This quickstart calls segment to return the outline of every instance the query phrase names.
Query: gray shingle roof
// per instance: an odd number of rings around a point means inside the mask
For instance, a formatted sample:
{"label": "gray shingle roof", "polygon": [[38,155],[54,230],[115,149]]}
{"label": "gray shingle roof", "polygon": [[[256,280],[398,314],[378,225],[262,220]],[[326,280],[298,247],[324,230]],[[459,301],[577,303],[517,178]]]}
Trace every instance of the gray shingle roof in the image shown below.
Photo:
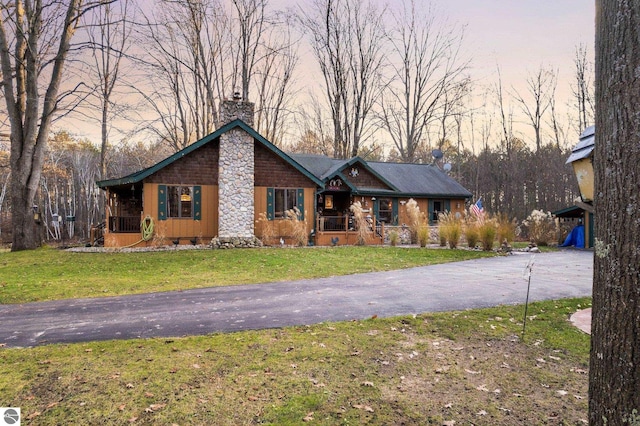
{"label": "gray shingle roof", "polygon": [[[455,180],[433,165],[425,164],[392,163],[380,162],[368,162],[360,160],[367,164],[374,172],[398,189],[398,195],[413,196],[420,195],[430,197],[458,197],[469,198],[473,195]],[[290,157],[307,169],[318,178],[323,179],[330,177],[352,160],[336,160],[323,155],[303,154],[290,154]],[[359,190],[373,193],[377,192],[389,194],[395,191],[375,189],[359,188]]]}
{"label": "gray shingle roof", "polygon": [[384,177],[391,183],[398,188],[400,192],[407,195],[446,196],[452,197],[452,196],[469,198],[473,195],[455,180],[434,165],[426,164],[393,163],[373,162],[368,162],[369,166],[379,174]]}
{"label": "gray shingle roof", "polygon": [[293,153],[288,155],[305,168],[319,179],[324,179],[328,177],[343,166],[347,164],[348,160],[343,160],[333,159],[325,155],[313,154],[305,154]]}

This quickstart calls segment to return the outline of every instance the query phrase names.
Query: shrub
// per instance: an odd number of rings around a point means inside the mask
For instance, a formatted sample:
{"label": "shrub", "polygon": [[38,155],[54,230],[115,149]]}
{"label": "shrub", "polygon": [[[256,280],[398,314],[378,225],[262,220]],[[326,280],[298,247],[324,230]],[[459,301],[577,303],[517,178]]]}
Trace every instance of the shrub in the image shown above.
{"label": "shrub", "polygon": [[495,219],[485,219],[479,226],[479,230],[480,240],[482,243],[484,251],[492,251],[493,247],[497,233],[497,228]]}
{"label": "shrub", "polygon": [[529,240],[540,246],[548,245],[549,242],[555,240],[556,230],[556,224],[554,219],[550,212],[545,212],[538,210],[533,210],[531,213],[523,223],[528,232]]}
{"label": "shrub", "polygon": [[266,212],[259,213],[259,217],[256,221],[256,235],[261,241],[265,245],[271,245],[275,239],[275,233],[274,222],[269,220]]}
{"label": "shrub", "polygon": [[449,247],[453,249],[457,248],[462,232],[462,222],[459,216],[453,213],[440,213],[438,220],[438,227],[440,239],[440,245],[444,247],[448,241]]}
{"label": "shrub", "polygon": [[509,220],[507,214],[500,214],[497,218],[497,240],[501,242],[506,240],[508,242],[513,242],[515,239],[517,226],[517,222],[515,219]]}
{"label": "shrub", "polygon": [[306,220],[300,220],[301,214],[300,210],[296,207],[285,212],[286,218],[288,222],[290,234],[294,241],[297,246],[303,246],[307,245],[308,240],[307,229],[307,225]]}
{"label": "shrub", "polygon": [[372,232],[370,228],[370,224],[363,210],[361,203],[357,201],[350,206],[350,210],[352,211],[354,216],[353,218],[354,222],[357,232],[357,245],[365,245],[367,240]]}
{"label": "shrub", "polygon": [[393,230],[389,232],[389,239],[390,245],[394,247],[397,246],[399,239],[400,238],[398,232],[394,230]]}

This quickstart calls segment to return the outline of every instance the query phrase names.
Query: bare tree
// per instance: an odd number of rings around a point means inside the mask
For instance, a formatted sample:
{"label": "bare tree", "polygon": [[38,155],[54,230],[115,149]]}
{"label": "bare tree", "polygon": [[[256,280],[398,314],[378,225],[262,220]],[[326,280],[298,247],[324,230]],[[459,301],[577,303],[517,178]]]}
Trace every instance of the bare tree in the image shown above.
{"label": "bare tree", "polygon": [[557,83],[557,71],[551,68],[540,67],[536,73],[528,76],[526,81],[527,85],[527,90],[526,94],[522,94],[514,89],[513,92],[514,99],[519,103],[521,111],[529,121],[534,132],[536,150],[540,150],[542,143],[542,126],[544,122],[544,118],[547,111],[553,103],[555,94],[555,90]]}
{"label": "bare tree", "polygon": [[218,123],[217,101],[222,98],[225,88],[231,80],[224,64],[228,64],[229,54],[228,42],[230,23],[226,12],[216,0],[172,1],[160,0],[157,15],[144,15],[145,22],[141,42],[148,48],[140,54],[138,60],[147,70],[147,78],[153,82],[152,87],[136,87],[154,114],[146,125],[146,129],[177,151],[210,133]]}
{"label": "bare tree", "polygon": [[581,133],[585,128],[593,124],[595,113],[594,96],[593,92],[592,65],[587,57],[587,50],[585,45],[581,45],[576,48],[574,61],[575,69],[575,85],[572,85],[572,93],[576,103],[578,123],[577,134]]}
{"label": "bare tree", "polygon": [[640,64],[640,2],[609,1],[597,0],[595,84],[596,124],[594,163],[595,184],[594,201],[597,222],[595,243],[589,397],[589,424],[615,426],[638,423],[640,419],[640,304],[640,276],[637,269],[640,264],[640,234],[637,227],[640,222],[640,193],[637,188],[640,177],[640,108],[638,101],[640,94],[640,80],[637,75]]}
{"label": "bare tree", "polygon": [[91,50],[91,57],[93,61],[89,75],[93,76],[96,89],[91,95],[96,101],[96,110],[100,111],[101,138],[100,161],[100,179],[105,179],[106,169],[106,156],[109,139],[109,132],[114,116],[119,115],[118,106],[114,104],[113,94],[120,79],[124,60],[131,45],[130,40],[131,30],[130,16],[131,4],[130,0],[122,0],[116,5],[107,5],[102,8],[95,9],[89,18],[86,28]]}
{"label": "bare tree", "polygon": [[286,129],[285,123],[292,114],[292,109],[290,104],[296,93],[293,86],[295,82],[294,73],[299,61],[296,42],[294,42],[290,31],[289,18],[285,17],[285,21],[281,24],[270,30],[268,36],[265,36],[266,42],[262,49],[264,53],[260,62],[255,66],[255,84],[258,95],[256,99],[258,107],[256,111],[255,124],[256,130],[270,141],[279,145],[282,143]]}
{"label": "bare tree", "polygon": [[400,154],[403,161],[411,162],[415,160],[416,151],[428,130],[429,126],[443,117],[443,108],[449,104],[447,97],[454,99],[454,90],[463,80],[467,62],[460,57],[460,49],[463,36],[462,28],[440,20],[433,8],[420,9],[414,0],[403,1],[402,10],[393,16],[393,28],[391,34],[391,46],[393,80],[384,93],[381,104],[381,125],[389,134]]}
{"label": "bare tree", "polygon": [[372,128],[369,119],[373,107],[381,94],[381,85],[385,55],[383,50],[385,33],[383,22],[384,11],[362,0],[315,0],[311,7],[300,13],[300,21],[305,31],[309,36],[313,52],[323,77],[325,96],[331,112],[331,120],[333,128],[334,158],[344,158],[357,155]]}
{"label": "bare tree", "polygon": [[234,81],[234,87],[237,87],[238,78],[239,80],[241,93],[243,99],[248,100],[252,77],[254,76],[254,68],[260,59],[261,44],[264,31],[263,29],[266,23],[267,25],[265,11],[267,0],[231,0],[235,9],[235,20],[238,25],[238,32],[237,43],[231,44],[235,66]]}
{"label": "bare tree", "polygon": [[[11,196],[13,232],[12,251],[36,248],[40,242],[39,232],[34,223],[32,209],[39,184],[47,141],[51,124],[58,107],[58,97],[66,60],[80,16],[89,9],[107,3],[106,1],[90,2],[84,5],[80,0],[71,0],[65,3],[54,1],[47,2],[28,0],[0,3],[0,62],[2,70],[2,82],[5,105],[10,120],[11,136]],[[43,84],[46,88],[44,97],[39,93]]]}

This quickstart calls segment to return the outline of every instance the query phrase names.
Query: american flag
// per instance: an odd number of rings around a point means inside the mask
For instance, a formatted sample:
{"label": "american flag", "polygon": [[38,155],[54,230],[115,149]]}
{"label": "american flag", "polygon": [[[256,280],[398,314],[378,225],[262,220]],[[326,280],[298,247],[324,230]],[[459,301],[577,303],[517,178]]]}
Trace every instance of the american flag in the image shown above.
{"label": "american flag", "polygon": [[482,216],[484,211],[483,207],[482,200],[480,197],[476,202],[476,203],[471,206],[471,210],[476,216],[480,217]]}

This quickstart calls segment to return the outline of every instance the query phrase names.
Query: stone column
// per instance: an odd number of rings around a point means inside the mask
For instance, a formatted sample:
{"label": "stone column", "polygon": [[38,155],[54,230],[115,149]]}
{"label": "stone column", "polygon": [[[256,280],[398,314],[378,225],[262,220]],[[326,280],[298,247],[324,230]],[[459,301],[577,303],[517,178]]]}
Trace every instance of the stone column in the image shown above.
{"label": "stone column", "polygon": [[[219,176],[219,235],[220,239],[238,238],[244,240],[254,239],[254,141],[253,137],[241,129],[237,128],[220,135]],[[223,101],[220,108],[221,124],[226,124],[238,118],[250,126],[253,126],[253,118],[254,104],[235,99]]]}

